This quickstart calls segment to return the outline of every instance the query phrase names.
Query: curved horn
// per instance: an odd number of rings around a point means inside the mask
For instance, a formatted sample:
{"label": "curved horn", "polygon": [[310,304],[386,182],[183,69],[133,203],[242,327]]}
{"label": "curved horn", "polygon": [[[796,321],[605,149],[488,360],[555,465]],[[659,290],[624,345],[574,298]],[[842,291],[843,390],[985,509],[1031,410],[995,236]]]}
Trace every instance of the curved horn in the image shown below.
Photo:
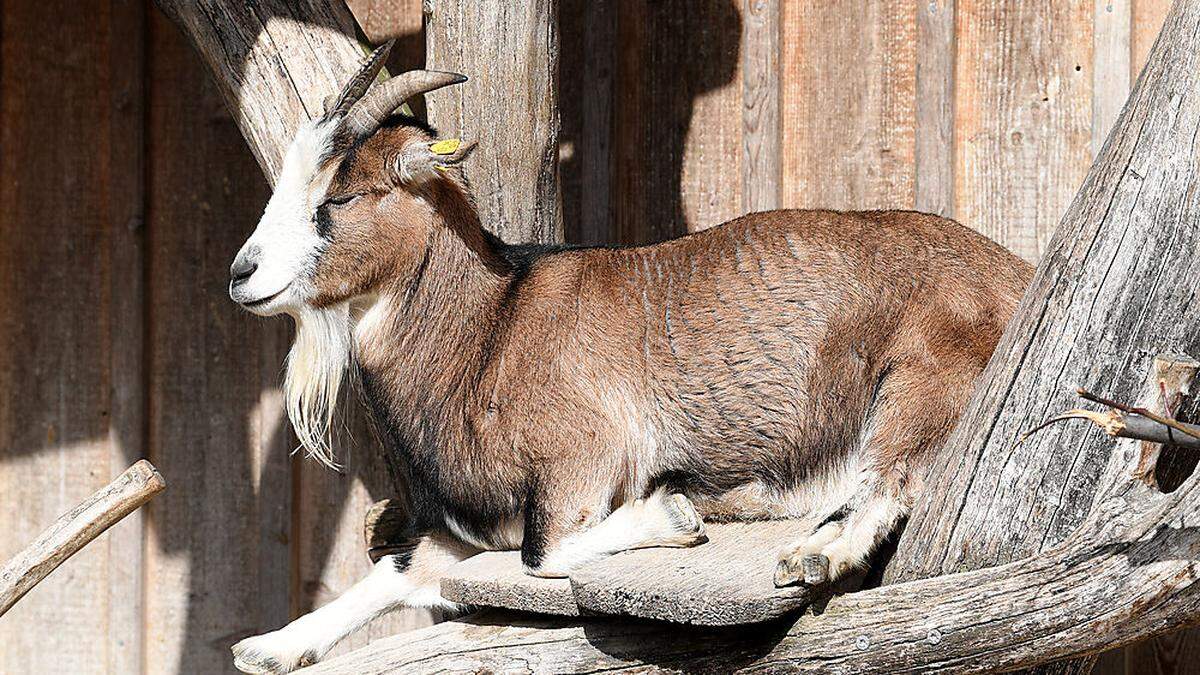
{"label": "curved horn", "polygon": [[354,105],[363,97],[377,77],[383,67],[396,40],[389,40],[372,52],[364,64],[350,81],[346,84],[336,101],[325,113],[327,117],[348,113]]}
{"label": "curved horn", "polygon": [[446,86],[466,81],[467,77],[461,74],[437,71],[413,70],[394,77],[372,88],[351,110],[347,115],[344,124],[355,136],[363,136],[374,132],[384,120],[409,99],[419,94],[427,93]]}

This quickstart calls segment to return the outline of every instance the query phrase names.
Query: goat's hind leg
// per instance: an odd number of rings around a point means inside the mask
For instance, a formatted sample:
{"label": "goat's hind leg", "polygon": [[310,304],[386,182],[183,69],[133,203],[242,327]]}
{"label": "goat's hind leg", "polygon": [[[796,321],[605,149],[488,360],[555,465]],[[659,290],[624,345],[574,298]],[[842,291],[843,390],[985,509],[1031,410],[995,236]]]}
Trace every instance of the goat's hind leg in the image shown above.
{"label": "goat's hind leg", "polygon": [[[932,377],[920,365],[899,367],[888,376],[878,394],[874,411],[865,428],[861,451],[866,466],[855,494],[811,533],[783,549],[775,573],[776,586],[806,583],[813,585],[838,581],[854,569],[864,567],[878,546],[897,529],[908,515],[918,487],[914,469],[922,466],[942,444],[969,393],[974,374],[965,372],[959,378]],[[828,568],[826,579],[819,573],[819,565],[827,561]],[[805,578],[805,561],[809,563],[809,582]]]}
{"label": "goat's hind leg", "polygon": [[275,631],[242,640],[232,647],[235,667],[245,673],[286,673],[319,660],[340,640],[377,617],[401,607],[458,608],[440,597],[440,579],[449,567],[477,551],[442,536],[425,535],[413,539],[398,551],[380,558],[369,574],[333,601]]}
{"label": "goat's hind leg", "polygon": [[819,586],[842,579],[853,570],[864,565],[880,543],[893,531],[909,511],[899,499],[879,491],[854,500],[829,517],[810,534],[784,548],[774,574],[775,585],[779,587],[798,584]]}

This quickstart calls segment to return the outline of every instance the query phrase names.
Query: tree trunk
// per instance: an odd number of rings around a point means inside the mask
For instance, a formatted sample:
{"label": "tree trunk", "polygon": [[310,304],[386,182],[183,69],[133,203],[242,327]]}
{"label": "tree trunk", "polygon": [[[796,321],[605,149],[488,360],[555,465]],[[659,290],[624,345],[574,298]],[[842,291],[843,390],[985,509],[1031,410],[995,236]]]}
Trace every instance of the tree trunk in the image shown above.
{"label": "tree trunk", "polygon": [[981,568],[1029,556],[1062,541],[1086,517],[1111,456],[1136,451],[1135,442],[1109,443],[1092,424],[1057,424],[1016,445],[1022,434],[1057,412],[1076,405],[1075,385],[1117,400],[1137,398],[1159,352],[1200,353],[1200,306],[1193,302],[1200,288],[1200,196],[1194,184],[1198,177],[1196,135],[1200,128],[1200,94],[1195,33],[1200,27],[1200,1],[1177,2],[1125,109],[1058,230],[1021,305],[978,384],[975,396],[926,480],[929,489],[913,513],[885,578],[894,582]]}
{"label": "tree trunk", "polygon": [[156,0],[159,7],[175,22],[207,63],[244,138],[272,186],[281,167],[283,155],[300,123],[322,113],[325,96],[338,93],[366,57],[355,37],[355,22],[344,3],[319,0],[249,0],[241,3],[218,0]]}
{"label": "tree trunk", "polygon": [[[1033,283],[981,380],[973,401],[926,479],[931,489],[911,517],[884,579],[894,582],[981,568],[1028,556],[1062,541],[1087,514],[1111,456],[1135,452],[1136,442],[1105,443],[1091,424],[1061,424],[1017,446],[1021,434],[1072,403],[1075,384],[1127,401],[1140,393],[1157,352],[1200,353],[1195,299],[1200,263],[1196,256],[1198,205],[1193,183],[1197,177],[1195,136],[1200,124],[1200,107],[1196,100],[1196,54],[1197,2],[1180,0],[1167,21],[1139,81],[1084,184],[1058,228]],[[1054,672],[1089,672],[1093,661],[1083,659],[1055,666]]]}
{"label": "tree trunk", "polygon": [[562,242],[561,209],[559,199],[558,154],[559,115],[557,99],[558,53],[558,0],[426,0],[427,66],[431,69],[465,73],[471,79],[428,102],[430,121],[446,136],[459,134],[479,143],[475,161],[468,164],[468,172],[484,225],[509,242]]}

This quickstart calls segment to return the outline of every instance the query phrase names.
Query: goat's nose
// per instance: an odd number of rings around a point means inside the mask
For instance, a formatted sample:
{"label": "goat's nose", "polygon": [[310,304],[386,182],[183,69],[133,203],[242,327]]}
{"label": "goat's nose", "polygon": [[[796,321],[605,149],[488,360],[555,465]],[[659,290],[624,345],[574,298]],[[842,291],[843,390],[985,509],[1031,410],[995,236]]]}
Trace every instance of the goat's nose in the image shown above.
{"label": "goat's nose", "polygon": [[236,286],[240,285],[250,278],[258,268],[256,256],[242,254],[237,257],[231,267],[230,272],[232,286]]}

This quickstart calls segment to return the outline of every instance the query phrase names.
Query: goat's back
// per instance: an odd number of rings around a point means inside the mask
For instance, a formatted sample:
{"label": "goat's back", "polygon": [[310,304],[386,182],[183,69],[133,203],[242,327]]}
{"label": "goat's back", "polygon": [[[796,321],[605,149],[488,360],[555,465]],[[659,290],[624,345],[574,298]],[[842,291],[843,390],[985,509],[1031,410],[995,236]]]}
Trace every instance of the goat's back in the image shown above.
{"label": "goat's back", "polygon": [[[677,480],[694,493],[719,493],[747,484],[787,487],[840,463],[861,444],[872,410],[882,395],[911,411],[917,423],[930,428],[928,443],[937,445],[958,415],[1029,280],[1031,267],[994,243],[947,218],[906,211],[847,212],[790,210],[752,214],[702,232],[654,245],[622,249],[583,249],[550,255],[533,264],[514,310],[539,317],[543,329],[526,332],[525,354],[533,354],[561,377],[569,379],[612,424],[634,466],[624,466],[633,488],[649,480]],[[917,458],[888,457],[887,462]]]}

